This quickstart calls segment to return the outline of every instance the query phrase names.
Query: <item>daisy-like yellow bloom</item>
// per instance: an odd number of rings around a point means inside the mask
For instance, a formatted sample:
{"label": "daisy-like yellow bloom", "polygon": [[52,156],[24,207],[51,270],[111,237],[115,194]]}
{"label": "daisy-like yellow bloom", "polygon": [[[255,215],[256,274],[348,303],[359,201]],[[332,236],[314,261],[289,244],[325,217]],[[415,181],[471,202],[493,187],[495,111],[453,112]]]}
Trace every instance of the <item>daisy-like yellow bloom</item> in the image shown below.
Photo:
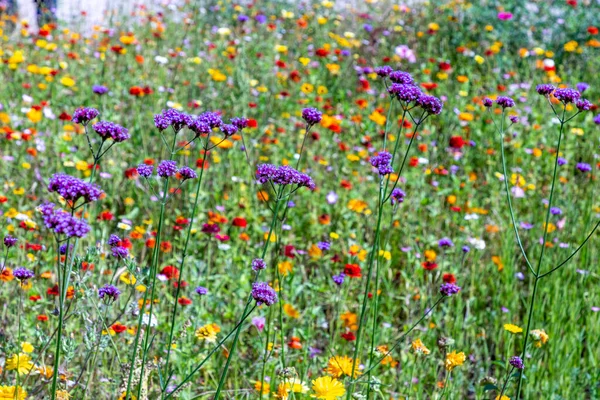
{"label": "daisy-like yellow bloom", "polygon": [[445,367],[447,371],[452,371],[455,367],[463,365],[466,359],[464,352],[456,353],[456,351],[454,351],[448,354],[447,354],[445,362]]}
{"label": "daisy-like yellow bloom", "polygon": [[268,395],[270,391],[270,384],[265,382],[256,381],[254,385],[254,389],[258,392],[264,395],[265,394],[267,394]]}
{"label": "daisy-like yellow bloom", "polygon": [[290,392],[299,393],[303,394],[308,392],[309,389],[308,386],[297,378],[293,377],[295,378],[288,379],[284,382],[280,383],[277,388],[276,397],[283,400],[288,400]]}
{"label": "daisy-like yellow bloom", "polygon": [[315,394],[310,396],[318,399],[329,400],[335,400],[344,395],[346,391],[343,384],[338,380],[329,376],[325,376],[316,379],[312,381],[312,389]]}
{"label": "daisy-like yellow bloom", "polygon": [[510,398],[508,396],[504,395],[500,396],[498,396],[494,399],[497,400],[510,400]]}
{"label": "daisy-like yellow bloom", "polygon": [[217,335],[220,331],[220,327],[216,324],[212,324],[208,324],[201,327],[196,330],[195,334],[196,338],[200,340],[204,340],[210,343],[216,343]]}
{"label": "daisy-like yellow bloom", "polygon": [[[340,357],[336,356],[329,359],[328,365],[326,369],[326,372],[333,377],[338,378],[343,375],[351,376],[351,374],[353,363],[353,359],[349,357],[345,356]],[[361,373],[358,370],[361,361],[357,359],[353,373],[353,377],[355,378]]]}
{"label": "daisy-like yellow bloom", "polygon": [[504,329],[509,332],[515,334],[522,333],[523,331],[523,329],[516,325],[510,324],[504,324]]}
{"label": "daisy-like yellow bloom", "polygon": [[414,353],[418,355],[428,355],[430,354],[430,350],[422,343],[421,339],[417,338],[412,342],[411,346]]}
{"label": "daisy-like yellow bloom", "polygon": [[0,400],[25,400],[27,396],[27,392],[20,387],[10,386],[0,386]]}
{"label": "daisy-like yellow bloom", "polygon": [[71,395],[65,390],[60,390],[56,391],[56,399],[59,400],[67,400],[71,399]]}
{"label": "daisy-like yellow bloom", "polygon": [[6,360],[5,366],[7,370],[16,370],[18,374],[22,375],[30,372],[34,365],[31,361],[30,356],[24,353],[16,354]]}
{"label": "daisy-like yellow bloom", "polygon": [[537,329],[536,330],[532,330],[530,333],[534,341],[534,346],[538,348],[542,347],[542,345],[547,343],[549,339],[549,338],[548,334],[543,330]]}

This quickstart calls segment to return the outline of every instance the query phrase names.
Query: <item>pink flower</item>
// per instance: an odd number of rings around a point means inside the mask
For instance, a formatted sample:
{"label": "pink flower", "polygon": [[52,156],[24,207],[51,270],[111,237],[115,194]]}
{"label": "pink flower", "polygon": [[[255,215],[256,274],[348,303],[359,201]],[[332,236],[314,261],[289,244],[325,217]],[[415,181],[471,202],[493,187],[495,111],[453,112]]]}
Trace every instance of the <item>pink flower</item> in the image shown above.
{"label": "pink flower", "polygon": [[513,14],[509,12],[499,12],[497,16],[499,17],[497,18],[504,21],[509,20],[513,18]]}
{"label": "pink flower", "polygon": [[252,325],[254,325],[260,333],[261,332],[262,332],[264,328],[266,320],[265,317],[260,316],[258,317],[253,317],[252,320]]}

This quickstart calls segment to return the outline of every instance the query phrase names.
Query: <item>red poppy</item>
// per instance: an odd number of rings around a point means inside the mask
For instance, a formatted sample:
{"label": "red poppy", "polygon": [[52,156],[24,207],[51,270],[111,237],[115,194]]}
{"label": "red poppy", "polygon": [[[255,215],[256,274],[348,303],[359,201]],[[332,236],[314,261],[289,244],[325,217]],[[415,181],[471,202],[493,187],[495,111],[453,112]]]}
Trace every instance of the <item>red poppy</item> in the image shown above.
{"label": "red poppy", "polygon": [[443,281],[446,283],[455,283],[456,281],[456,279],[454,275],[455,274],[447,273],[443,275]]}
{"label": "red poppy", "polygon": [[358,278],[362,277],[361,270],[360,266],[357,264],[346,264],[344,270],[344,274],[349,277],[352,278]]}
{"label": "red poppy", "polygon": [[295,349],[302,349],[302,345],[299,337],[291,337],[290,341],[287,343],[290,348]]}
{"label": "red poppy", "polygon": [[286,245],[284,248],[284,252],[285,256],[292,259],[295,258],[295,253],[296,251],[294,246],[292,245]]}
{"label": "red poppy", "polygon": [[116,334],[119,334],[127,330],[127,326],[119,323],[116,323],[112,325],[111,328]]}
{"label": "red poppy", "polygon": [[38,320],[42,322],[44,322],[48,320],[48,317],[45,315],[39,315],[37,316],[37,320]]}
{"label": "red poppy", "polygon": [[246,228],[247,226],[247,222],[244,218],[240,217],[235,217],[232,222],[234,226],[242,228]]}
{"label": "red poppy", "polygon": [[452,136],[449,141],[450,148],[451,147],[455,149],[461,149],[465,144],[465,143],[464,139],[460,136]]}
{"label": "red poppy", "polygon": [[160,272],[160,274],[164,276],[168,279],[177,279],[179,276],[179,271],[176,267],[169,265],[163,268]]}
{"label": "red poppy", "polygon": [[350,331],[344,333],[342,333],[341,336],[344,339],[349,342],[357,340],[356,339],[356,337],[354,333]]}
{"label": "red poppy", "polygon": [[178,303],[183,306],[186,306],[192,304],[192,300],[186,297],[182,297],[178,299]]}
{"label": "red poppy", "polygon": [[425,270],[429,270],[430,271],[435,269],[438,267],[437,263],[430,261],[423,261],[421,265]]}

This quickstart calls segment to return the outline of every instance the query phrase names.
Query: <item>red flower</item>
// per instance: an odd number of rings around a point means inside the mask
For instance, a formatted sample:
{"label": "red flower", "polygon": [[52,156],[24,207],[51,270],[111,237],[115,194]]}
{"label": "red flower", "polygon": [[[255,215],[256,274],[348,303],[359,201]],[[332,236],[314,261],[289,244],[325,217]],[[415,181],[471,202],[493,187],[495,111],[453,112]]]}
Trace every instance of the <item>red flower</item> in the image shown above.
{"label": "red flower", "polygon": [[58,285],[54,285],[53,287],[47,289],[47,295],[58,296],[59,294],[59,292]]}
{"label": "red flower", "polygon": [[435,269],[439,266],[434,262],[428,261],[426,261],[421,264],[424,269],[430,271]]}
{"label": "red flower", "polygon": [[447,273],[443,275],[443,281],[446,283],[455,283],[456,281],[456,279],[454,275],[455,274]]}
{"label": "red flower", "polygon": [[127,326],[119,323],[116,323],[112,325],[111,328],[115,333],[119,334],[127,330]]}
{"label": "red flower", "polygon": [[302,349],[302,345],[299,337],[291,337],[290,341],[287,343],[290,348],[295,349]]}
{"label": "red flower", "polygon": [[37,320],[38,320],[42,322],[44,322],[48,320],[48,317],[45,315],[39,315],[37,316]]}
{"label": "red flower", "polygon": [[179,276],[179,271],[176,267],[172,266],[168,265],[170,266],[165,266],[160,272],[160,274],[164,276],[168,279],[177,279]]}
{"label": "red flower", "polygon": [[587,28],[587,32],[592,35],[597,35],[599,33],[599,29],[598,28],[594,26],[591,26]]}
{"label": "red flower", "polygon": [[346,264],[344,270],[344,274],[351,278],[358,278],[362,277],[361,270],[360,266],[357,264]]}
{"label": "red flower", "polygon": [[464,139],[460,136],[452,136],[449,141],[450,148],[451,147],[455,149],[461,149],[465,144],[465,143]]}
{"label": "red flower", "polygon": [[186,297],[182,297],[178,299],[178,303],[183,306],[186,306],[192,304],[192,300]]}
{"label": "red flower", "polygon": [[325,49],[321,48],[316,51],[316,55],[320,57],[326,57],[329,53],[329,51]]}
{"label": "red flower", "polygon": [[247,226],[247,222],[244,218],[240,217],[237,217],[233,219],[233,226],[239,227],[242,228],[246,228]]}
{"label": "red flower", "polygon": [[284,253],[286,257],[291,258],[295,258],[295,254],[296,250],[295,250],[294,246],[290,245],[286,245],[284,248]]}
{"label": "red flower", "polygon": [[350,331],[349,331],[345,333],[340,334],[342,335],[340,336],[344,339],[349,342],[357,340],[356,339],[356,337],[354,333]]}

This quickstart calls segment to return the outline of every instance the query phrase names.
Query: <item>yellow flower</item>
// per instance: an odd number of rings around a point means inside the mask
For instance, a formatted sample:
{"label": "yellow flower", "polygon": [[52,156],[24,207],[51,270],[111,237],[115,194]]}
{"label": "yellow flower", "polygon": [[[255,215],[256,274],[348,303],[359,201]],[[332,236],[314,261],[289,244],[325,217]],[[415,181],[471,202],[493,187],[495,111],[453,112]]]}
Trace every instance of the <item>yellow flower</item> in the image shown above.
{"label": "yellow flower", "polygon": [[509,332],[515,334],[517,334],[523,332],[523,329],[518,326],[511,324],[504,324],[504,329]]}
{"label": "yellow flower", "polygon": [[496,397],[495,400],[510,400],[510,398],[508,396],[504,395],[500,396],[500,395]]}
{"label": "yellow flower", "polygon": [[428,355],[430,354],[430,350],[422,343],[421,339],[417,338],[412,342],[411,346],[413,351],[418,355],[422,354],[424,355]]}
{"label": "yellow flower", "polygon": [[29,355],[23,353],[19,353],[21,354],[16,354],[6,360],[6,364],[5,365],[7,370],[16,370],[18,374],[22,375],[23,374],[27,374],[34,366]]}
{"label": "yellow flower", "polygon": [[427,261],[432,261],[432,262],[436,260],[437,256],[436,252],[433,250],[425,250],[424,252],[424,256]]}
{"label": "yellow flower", "polygon": [[31,344],[27,342],[24,342],[21,344],[22,350],[25,353],[29,353],[33,352],[34,348]]}
{"label": "yellow flower", "polygon": [[366,202],[356,199],[351,199],[348,203],[347,208],[352,211],[354,211],[358,213],[360,213],[364,212],[367,207],[368,206]]}
{"label": "yellow flower", "polygon": [[68,400],[72,397],[71,396],[66,390],[57,390],[56,393],[56,399],[59,400]]}
{"label": "yellow flower", "polygon": [[572,40],[572,41],[567,42],[564,46],[564,50],[568,52],[572,52],[576,51],[578,47],[578,43],[577,42]]}
{"label": "yellow flower", "polygon": [[133,285],[136,283],[136,279],[134,275],[128,272],[124,272],[124,273],[120,275],[120,281],[124,283],[129,285]]}
{"label": "yellow flower", "polygon": [[312,84],[308,83],[304,83],[301,88],[302,92],[306,94],[312,93],[314,89],[314,87]]}
{"label": "yellow flower", "polygon": [[304,394],[310,389],[304,383],[295,377],[291,379],[286,379],[286,381],[279,384],[276,393],[276,397],[283,400],[288,400],[290,392],[296,393],[300,393]]}
{"label": "yellow flower", "polygon": [[547,343],[549,339],[549,337],[547,333],[543,330],[535,329],[537,330],[532,330],[530,333],[534,341],[534,346],[538,348],[542,347],[542,345]]}
{"label": "yellow flower", "polygon": [[377,124],[381,126],[385,124],[386,118],[386,117],[375,110],[369,117],[369,119],[373,121]]}
{"label": "yellow flower", "polygon": [[255,390],[262,393],[263,394],[269,394],[270,390],[270,386],[269,383],[256,381],[254,386]]}
{"label": "yellow flower", "polygon": [[447,354],[445,362],[445,367],[447,371],[452,371],[455,367],[460,366],[462,366],[466,359],[464,352],[456,353],[456,351],[452,351],[454,352]]}
{"label": "yellow flower", "polygon": [[41,121],[42,117],[43,116],[42,111],[32,108],[26,114],[28,119],[33,123],[37,123]]}
{"label": "yellow flower", "polygon": [[286,276],[293,271],[293,264],[289,261],[283,261],[278,264],[278,268],[280,275],[285,276]]}
{"label": "yellow flower", "polygon": [[312,390],[316,393],[310,397],[313,397],[318,399],[329,400],[334,400],[344,395],[346,391],[343,384],[336,379],[328,376],[324,376],[316,379],[312,381]]}
{"label": "yellow flower", "polygon": [[220,327],[216,324],[208,324],[201,327],[196,330],[195,335],[197,339],[201,340],[205,340],[210,343],[215,343],[216,341],[217,335],[220,331]]}
{"label": "yellow flower", "polygon": [[71,87],[75,85],[75,80],[69,77],[65,77],[67,76],[60,78],[60,83],[65,86],[67,87]]}
{"label": "yellow flower", "polygon": [[283,309],[284,313],[290,317],[295,319],[299,318],[300,314],[297,309],[296,309],[290,304],[286,303],[285,305],[284,303]]}
{"label": "yellow flower", "polygon": [[10,386],[0,386],[0,400],[25,400],[27,396],[27,392],[20,387]]}
{"label": "yellow flower", "polygon": [[[328,374],[336,378],[338,378],[343,375],[351,376],[352,368],[354,363],[352,358],[346,356],[338,357],[340,356],[330,357],[326,371]],[[354,372],[353,377],[356,378],[361,372],[357,370],[360,364],[360,360],[357,359],[354,368]]]}

